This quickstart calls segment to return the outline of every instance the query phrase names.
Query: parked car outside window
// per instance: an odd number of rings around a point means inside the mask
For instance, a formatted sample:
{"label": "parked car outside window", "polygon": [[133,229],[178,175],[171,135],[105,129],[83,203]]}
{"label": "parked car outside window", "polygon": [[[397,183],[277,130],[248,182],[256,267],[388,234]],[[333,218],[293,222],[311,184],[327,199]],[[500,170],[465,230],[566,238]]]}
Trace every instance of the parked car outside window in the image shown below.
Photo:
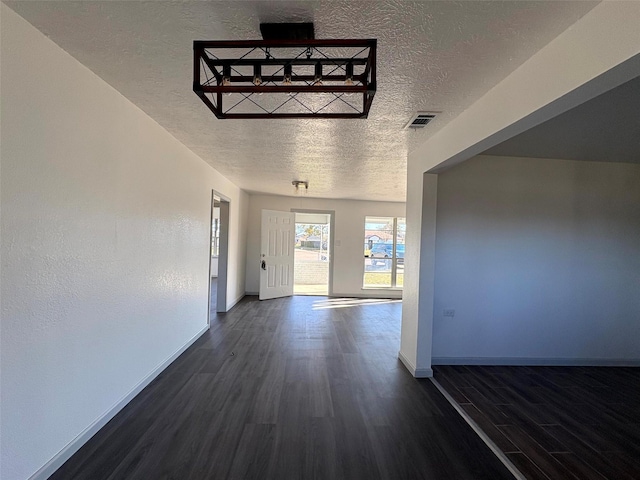
{"label": "parked car outside window", "polygon": [[[372,258],[371,263],[374,266],[380,264],[387,264],[393,256],[393,244],[381,243],[377,243],[379,244],[374,244],[371,250],[370,258]],[[397,244],[396,247],[397,264],[403,264],[404,260],[405,246],[404,244]],[[386,260],[377,260],[379,259],[388,259]]]}

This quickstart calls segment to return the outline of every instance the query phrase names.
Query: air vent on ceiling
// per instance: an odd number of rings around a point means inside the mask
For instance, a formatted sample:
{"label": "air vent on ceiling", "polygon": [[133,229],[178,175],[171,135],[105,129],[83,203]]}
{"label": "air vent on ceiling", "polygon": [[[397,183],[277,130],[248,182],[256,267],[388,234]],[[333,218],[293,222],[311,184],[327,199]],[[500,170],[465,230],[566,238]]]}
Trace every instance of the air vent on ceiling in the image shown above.
{"label": "air vent on ceiling", "polygon": [[409,122],[404,128],[423,128],[435,118],[438,112],[417,112],[416,114]]}

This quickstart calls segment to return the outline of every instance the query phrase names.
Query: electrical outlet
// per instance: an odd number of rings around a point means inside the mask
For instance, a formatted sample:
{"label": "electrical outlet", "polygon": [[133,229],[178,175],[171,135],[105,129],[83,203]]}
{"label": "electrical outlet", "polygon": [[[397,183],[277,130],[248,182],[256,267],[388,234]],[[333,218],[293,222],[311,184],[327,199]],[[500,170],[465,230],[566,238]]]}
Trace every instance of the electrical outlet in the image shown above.
{"label": "electrical outlet", "polygon": [[443,316],[446,317],[451,317],[451,318],[455,316],[455,310],[453,309],[444,309],[443,312]]}

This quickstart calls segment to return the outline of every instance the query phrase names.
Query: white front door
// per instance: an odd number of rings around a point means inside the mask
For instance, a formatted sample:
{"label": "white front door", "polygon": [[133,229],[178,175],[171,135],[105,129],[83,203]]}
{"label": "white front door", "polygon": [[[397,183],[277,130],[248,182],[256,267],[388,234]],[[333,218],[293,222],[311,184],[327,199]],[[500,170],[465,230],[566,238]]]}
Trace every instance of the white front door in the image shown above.
{"label": "white front door", "polygon": [[260,283],[259,300],[263,300],[293,295],[293,280],[295,229],[295,220],[294,213],[269,210],[262,210],[261,239]]}

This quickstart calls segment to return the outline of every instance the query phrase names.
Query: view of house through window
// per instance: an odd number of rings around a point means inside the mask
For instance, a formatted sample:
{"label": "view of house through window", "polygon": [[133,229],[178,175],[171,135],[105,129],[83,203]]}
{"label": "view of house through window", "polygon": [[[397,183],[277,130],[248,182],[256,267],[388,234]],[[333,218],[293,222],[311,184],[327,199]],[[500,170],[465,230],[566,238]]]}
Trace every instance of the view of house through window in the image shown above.
{"label": "view of house through window", "polygon": [[403,287],[406,225],[406,219],[401,217],[380,217],[366,216],[365,221],[364,244],[364,277],[363,286],[366,288]]}

